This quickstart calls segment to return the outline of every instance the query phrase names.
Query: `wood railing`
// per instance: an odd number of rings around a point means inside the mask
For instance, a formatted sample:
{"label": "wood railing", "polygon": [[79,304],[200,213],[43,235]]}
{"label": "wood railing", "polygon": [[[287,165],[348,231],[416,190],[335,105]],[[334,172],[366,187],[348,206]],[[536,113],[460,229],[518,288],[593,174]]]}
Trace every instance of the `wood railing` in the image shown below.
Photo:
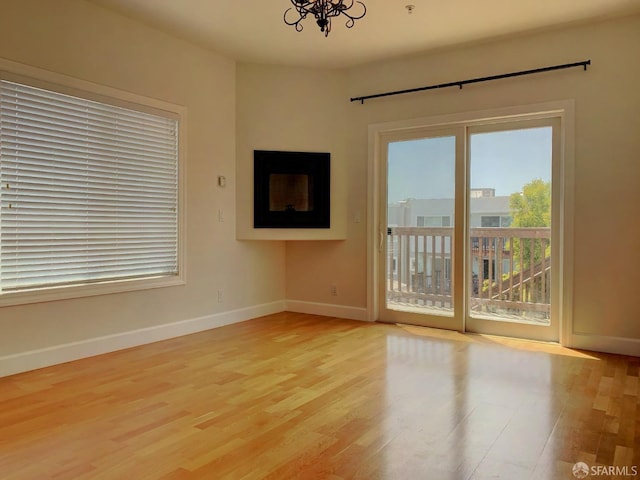
{"label": "wood railing", "polygon": [[[471,279],[469,304],[472,311],[520,315],[527,312],[536,312],[537,316],[548,316],[550,311],[550,228],[543,227],[527,228],[470,228],[470,251]],[[419,306],[430,306],[444,308],[452,308],[453,262],[453,227],[393,227],[388,229],[387,256],[387,301]]]}

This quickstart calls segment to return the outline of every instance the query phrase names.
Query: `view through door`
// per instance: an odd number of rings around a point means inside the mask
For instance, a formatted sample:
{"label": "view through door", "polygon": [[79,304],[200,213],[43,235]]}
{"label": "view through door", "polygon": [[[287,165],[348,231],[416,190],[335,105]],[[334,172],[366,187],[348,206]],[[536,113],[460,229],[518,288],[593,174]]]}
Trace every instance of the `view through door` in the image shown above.
{"label": "view through door", "polygon": [[404,137],[390,138],[386,146],[384,223],[386,227],[380,261],[382,282],[380,320],[544,340],[557,340],[559,333],[554,303],[557,274],[554,244],[558,235],[554,231],[559,197],[552,181],[559,168],[559,123],[553,118],[466,127],[450,131],[426,129]]}
{"label": "view through door", "polygon": [[379,309],[382,320],[460,330],[462,329],[461,317],[455,314],[457,300],[462,299],[461,290],[456,288],[455,250],[456,210],[457,171],[462,164],[461,155],[464,129],[435,129],[390,140],[386,145],[385,197],[380,209],[384,211],[384,248],[380,253],[379,264],[383,265],[384,280],[379,297],[383,299]]}
{"label": "view through door", "polygon": [[553,118],[535,121],[470,127],[467,132],[467,157],[469,181],[468,197],[467,248],[468,281],[465,326],[468,331],[557,341],[559,337],[558,320],[556,312],[557,262],[556,247],[558,234],[559,189],[554,188],[560,163],[559,123]]}

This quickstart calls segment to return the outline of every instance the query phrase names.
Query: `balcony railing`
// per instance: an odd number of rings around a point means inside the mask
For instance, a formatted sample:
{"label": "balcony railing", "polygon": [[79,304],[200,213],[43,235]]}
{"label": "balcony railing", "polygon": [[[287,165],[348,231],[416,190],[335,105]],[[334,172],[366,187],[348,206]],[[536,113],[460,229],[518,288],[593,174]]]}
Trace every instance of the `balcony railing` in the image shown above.
{"label": "balcony railing", "polygon": [[[548,319],[550,312],[550,227],[524,228],[470,228],[470,289],[469,308],[474,312],[540,321]],[[417,307],[452,308],[453,262],[453,227],[393,227],[388,229],[387,258],[387,302]]]}

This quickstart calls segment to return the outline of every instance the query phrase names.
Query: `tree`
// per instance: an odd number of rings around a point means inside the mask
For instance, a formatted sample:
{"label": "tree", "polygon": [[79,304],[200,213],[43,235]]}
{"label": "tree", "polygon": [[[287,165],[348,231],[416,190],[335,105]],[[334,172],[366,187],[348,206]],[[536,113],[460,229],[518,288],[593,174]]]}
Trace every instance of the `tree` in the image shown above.
{"label": "tree", "polygon": [[[550,182],[546,182],[541,179],[535,179],[523,186],[522,192],[513,193],[510,197],[510,207],[513,220],[512,227],[551,227],[551,189]],[[531,239],[522,239],[515,238],[511,240],[517,267],[522,259],[523,268],[529,268],[531,260],[531,245],[534,244],[534,250],[533,255],[535,264],[542,260],[543,255],[548,256],[550,252],[550,245],[547,245],[543,252],[542,242]]]}
{"label": "tree", "polygon": [[535,179],[524,186],[522,192],[513,193],[510,197],[510,207],[513,219],[512,227],[549,227],[551,224],[551,193],[550,182],[545,182],[541,179]]}

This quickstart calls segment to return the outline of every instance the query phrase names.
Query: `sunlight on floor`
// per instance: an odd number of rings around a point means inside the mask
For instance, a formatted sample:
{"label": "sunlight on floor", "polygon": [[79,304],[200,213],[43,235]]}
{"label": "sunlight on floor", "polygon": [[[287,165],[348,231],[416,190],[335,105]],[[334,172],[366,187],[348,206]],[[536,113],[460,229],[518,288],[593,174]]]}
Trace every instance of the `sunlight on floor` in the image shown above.
{"label": "sunlight on floor", "polygon": [[511,338],[483,334],[463,333],[455,331],[401,324],[396,324],[405,331],[413,335],[467,343],[484,344],[494,344],[526,351],[534,351],[557,355],[596,360],[601,360],[596,355],[585,352],[563,347],[555,343]]}

